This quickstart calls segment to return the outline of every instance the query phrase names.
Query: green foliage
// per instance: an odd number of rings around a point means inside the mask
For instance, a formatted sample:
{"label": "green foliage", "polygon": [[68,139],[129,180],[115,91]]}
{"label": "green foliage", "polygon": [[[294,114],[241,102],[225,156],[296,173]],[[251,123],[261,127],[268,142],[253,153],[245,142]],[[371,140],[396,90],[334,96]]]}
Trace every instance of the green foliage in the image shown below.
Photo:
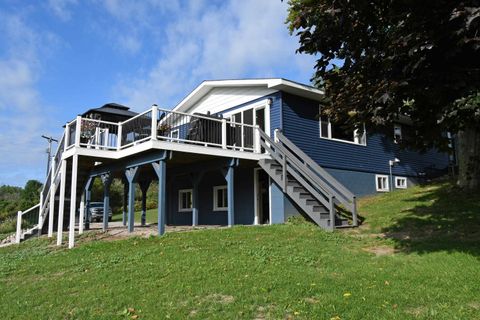
{"label": "green foliage", "polygon": [[[123,200],[123,194],[124,190],[123,183],[120,179],[114,179],[110,187],[110,204],[114,213],[118,213],[122,212]],[[147,192],[147,209],[157,208],[158,198],[158,182],[153,180]],[[104,191],[102,182],[100,178],[96,178],[93,183],[92,190],[92,202],[103,202]],[[135,193],[135,210],[137,211],[141,210],[141,204],[142,194],[140,188],[138,184],[136,184]]]}
{"label": "green foliage", "polygon": [[322,109],[323,113],[352,127],[361,123],[371,124],[376,127],[388,125],[404,116],[409,116],[416,131],[415,139],[408,141],[409,145],[421,149],[434,146],[447,149],[448,140],[442,135],[445,131],[456,132],[465,127],[480,126],[480,104],[478,98],[480,83],[480,39],[478,35],[480,27],[480,4],[479,0],[459,1],[438,0],[434,1],[389,0],[385,1],[290,0],[289,15],[287,21],[291,32],[297,32],[300,44],[298,52],[318,55],[314,80],[317,85],[325,89],[328,99]]}
{"label": "green foliage", "polygon": [[39,197],[42,186],[42,184],[35,180],[28,180],[24,188],[4,185],[0,187],[0,227],[1,233],[11,229],[10,226],[12,224],[6,221],[16,217],[17,211],[27,209],[33,206],[39,202]]}
{"label": "green foliage", "polygon": [[[480,197],[462,194],[448,183],[429,186],[410,188],[406,190],[363,199],[359,202],[359,210],[365,219],[365,226],[345,232],[326,232],[310,224],[236,227],[211,230],[197,230],[193,232],[169,232],[163,237],[140,238],[134,237],[125,240],[84,242],[72,250],[53,246],[54,241],[46,238],[28,240],[20,245],[0,249],[0,308],[5,319],[115,319],[183,319],[187,318],[208,319],[480,319],[478,293],[480,272],[478,266],[480,251],[478,246],[480,221],[474,214],[480,207]],[[81,241],[97,237],[92,233],[85,233]],[[440,223],[442,232],[434,232]]]}

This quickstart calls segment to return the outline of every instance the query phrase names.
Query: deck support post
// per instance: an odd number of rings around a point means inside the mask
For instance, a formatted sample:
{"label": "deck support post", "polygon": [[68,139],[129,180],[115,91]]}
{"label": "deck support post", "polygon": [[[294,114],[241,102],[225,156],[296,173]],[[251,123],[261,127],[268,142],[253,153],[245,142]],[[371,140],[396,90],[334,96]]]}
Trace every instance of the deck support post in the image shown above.
{"label": "deck support post", "polygon": [[50,173],[51,171],[50,197],[49,210],[48,231],[48,238],[54,237],[53,236],[54,221],[55,203],[56,184],[55,181],[55,159],[53,158],[52,157]]}
{"label": "deck support post", "polygon": [[128,181],[128,232],[130,233],[134,231],[134,221],[135,199],[135,182],[138,172],[138,168],[140,167],[136,166],[138,167],[131,167],[126,169],[125,174],[126,177]]}
{"label": "deck support post", "polygon": [[141,225],[144,226],[146,225],[146,208],[147,192],[152,180],[151,178],[149,178],[139,181],[139,185],[141,190],[142,196],[142,204]]}
{"label": "deck support post", "polygon": [[79,235],[82,234],[83,234],[84,228],[85,210],[85,190],[83,190],[81,194],[79,210],[79,216],[78,231]]}
{"label": "deck support post", "polygon": [[169,152],[165,151],[165,153],[162,158],[158,161],[151,163],[157,175],[158,179],[158,235],[160,236],[165,233],[166,213],[166,161],[169,156]]}
{"label": "deck support post", "polygon": [[234,167],[238,166],[239,162],[237,158],[232,158],[228,163],[226,169],[222,171],[227,182],[227,200],[228,204],[227,219],[227,223],[230,228],[234,225]]}
{"label": "deck support post", "polygon": [[330,221],[329,230],[332,231],[335,229],[335,198],[334,196],[330,196],[329,199],[329,215]]}
{"label": "deck support post", "polygon": [[78,154],[74,154],[72,157],[72,169],[71,184],[70,207],[70,212],[69,235],[69,241],[68,248],[74,248],[75,226],[76,204],[77,179],[78,167]]}
{"label": "deck support post", "polygon": [[128,197],[129,183],[127,179],[123,179],[123,203],[122,218],[122,222],[123,226],[126,226],[127,222],[128,203]]}
{"label": "deck support post", "polygon": [[[93,182],[95,179],[95,177],[89,177],[86,183],[85,184],[85,188],[83,196],[84,198],[80,203],[80,215],[79,222],[80,228],[79,226],[78,231],[81,235],[83,232],[84,227],[85,225],[85,230],[89,230],[90,228],[90,203],[92,199],[92,192]],[[84,207],[82,211],[82,201],[85,201],[84,202]]]}
{"label": "deck support post", "polygon": [[101,179],[103,184],[104,190],[103,212],[103,223],[102,230],[105,231],[108,229],[109,213],[110,204],[109,206],[110,194],[110,187],[113,179],[111,174],[112,173],[108,172],[101,175]]}
{"label": "deck support post", "polygon": [[65,195],[66,174],[67,160],[62,160],[61,166],[60,181],[60,191],[59,206],[58,211],[57,234],[57,245],[59,246],[62,244],[63,230],[64,211]]}
{"label": "deck support post", "polygon": [[192,226],[197,226],[199,222],[199,185],[204,173],[205,172],[201,172],[197,173],[193,173],[191,176],[192,184],[193,188],[192,193]]}

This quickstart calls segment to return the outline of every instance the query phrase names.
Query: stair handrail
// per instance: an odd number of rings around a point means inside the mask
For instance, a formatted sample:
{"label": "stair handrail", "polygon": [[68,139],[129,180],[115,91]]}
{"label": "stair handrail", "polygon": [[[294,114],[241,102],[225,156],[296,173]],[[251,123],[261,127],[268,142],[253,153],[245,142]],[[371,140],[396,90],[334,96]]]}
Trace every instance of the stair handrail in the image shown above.
{"label": "stair handrail", "polygon": [[[355,195],[338,182],[338,181],[316,163],[307,155],[297,147],[277,129],[275,133],[276,142],[272,140],[266,133],[258,129],[261,139],[265,139],[265,143],[262,142],[264,148],[269,151],[277,152],[271,148],[277,149],[284,159],[282,161],[291,163],[294,169],[309,177],[319,190],[323,192],[328,199],[333,198],[341,204],[345,206],[347,210],[351,211],[354,225],[357,226],[356,199]],[[281,165],[284,167],[284,176],[286,176],[286,170],[285,165]]]}
{"label": "stair handrail", "polygon": [[37,208],[38,207],[40,207],[40,203],[37,204],[26,210],[17,212],[17,224],[16,228],[15,241],[16,243],[20,243],[21,238],[22,234],[22,221],[23,215],[24,215]]}
{"label": "stair handrail", "polygon": [[339,193],[348,199],[354,199],[355,195],[349,190],[339,182],[330,174],[324,169],[318,165],[315,161],[299,148],[290,140],[279,130],[275,130],[276,137],[278,140],[280,142],[288,148],[293,151],[290,155],[294,156],[306,165],[310,167],[314,171],[318,172],[320,178],[324,178],[333,188],[338,190],[337,194]]}
{"label": "stair handrail", "polygon": [[[329,186],[325,184],[323,180],[319,180],[318,177],[310,168],[306,167],[298,160],[287,150],[281,144],[273,142],[270,138],[265,135],[261,133],[262,138],[270,140],[270,146],[266,146],[267,151],[272,151],[281,155],[277,161],[282,164],[282,166],[285,170],[284,175],[286,176],[287,171],[293,174],[283,163],[285,158],[285,163],[290,163],[293,169],[300,173],[301,175],[306,176],[309,180],[313,180],[314,185],[318,190],[324,194],[326,202],[331,196],[335,194],[335,191]],[[279,151],[272,150],[271,145]],[[350,207],[349,202],[346,206]],[[271,156],[275,156],[271,152]]]}

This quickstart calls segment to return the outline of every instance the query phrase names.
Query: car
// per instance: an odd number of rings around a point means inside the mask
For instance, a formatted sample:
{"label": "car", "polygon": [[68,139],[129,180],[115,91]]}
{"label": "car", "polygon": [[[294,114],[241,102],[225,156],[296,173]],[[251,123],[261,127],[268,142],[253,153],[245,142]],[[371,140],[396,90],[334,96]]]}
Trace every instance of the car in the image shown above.
{"label": "car", "polygon": [[[96,221],[103,221],[104,206],[103,202],[91,202],[89,208],[89,214],[90,220],[91,222]],[[109,208],[108,217],[108,221],[112,221],[112,210],[110,206]]]}

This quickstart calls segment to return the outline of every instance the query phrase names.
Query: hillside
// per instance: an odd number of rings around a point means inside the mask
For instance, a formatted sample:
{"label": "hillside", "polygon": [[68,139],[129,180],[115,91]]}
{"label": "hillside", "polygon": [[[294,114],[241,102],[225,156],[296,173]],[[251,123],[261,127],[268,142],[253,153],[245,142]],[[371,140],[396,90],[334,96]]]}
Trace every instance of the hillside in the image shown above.
{"label": "hillside", "polygon": [[480,319],[480,267],[480,196],[468,197],[443,183],[362,199],[359,205],[364,224],[358,229],[329,233],[307,223],[254,227],[240,227],[170,233],[161,238],[132,238],[114,241],[90,241],[94,235],[83,235],[76,249],[57,248],[46,238],[30,240],[20,245],[0,249],[0,306],[4,319],[52,318],[57,319],[156,319],[160,318],[225,319],[458,319]]}

